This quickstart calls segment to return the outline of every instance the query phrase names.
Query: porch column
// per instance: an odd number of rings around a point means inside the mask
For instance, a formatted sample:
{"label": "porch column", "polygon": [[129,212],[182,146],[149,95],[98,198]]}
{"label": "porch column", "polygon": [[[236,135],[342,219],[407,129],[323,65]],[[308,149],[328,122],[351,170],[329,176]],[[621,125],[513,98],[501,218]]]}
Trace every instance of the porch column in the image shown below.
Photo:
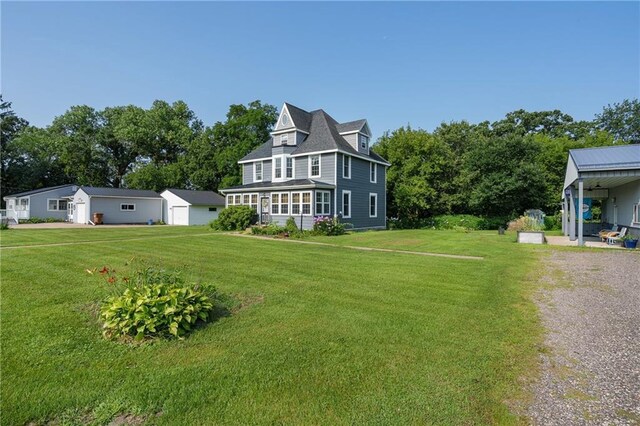
{"label": "porch column", "polygon": [[576,240],[575,230],[576,232],[575,226],[575,222],[576,216],[574,198],[574,189],[571,185],[569,188],[570,192],[569,199],[569,236],[571,242]]}
{"label": "porch column", "polygon": [[577,211],[578,215],[578,246],[584,246],[583,227],[583,221],[584,223],[583,214],[583,180],[579,178],[578,187],[578,207]]}
{"label": "porch column", "polygon": [[568,230],[567,222],[568,218],[568,203],[567,201],[568,197],[565,193],[565,197],[563,198],[563,202],[562,223],[562,229],[564,237],[569,235]]}

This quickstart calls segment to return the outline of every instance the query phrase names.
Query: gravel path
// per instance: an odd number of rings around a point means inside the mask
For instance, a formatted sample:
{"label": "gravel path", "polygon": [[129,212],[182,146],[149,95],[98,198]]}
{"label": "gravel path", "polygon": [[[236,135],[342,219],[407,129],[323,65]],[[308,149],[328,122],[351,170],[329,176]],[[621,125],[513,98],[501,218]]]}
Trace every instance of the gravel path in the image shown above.
{"label": "gravel path", "polygon": [[534,397],[528,413],[533,424],[548,425],[640,425],[640,254],[636,252],[558,252],[552,253],[547,262],[546,284],[537,301],[547,333],[545,340],[546,351],[541,355],[542,369],[540,380],[534,384]]}

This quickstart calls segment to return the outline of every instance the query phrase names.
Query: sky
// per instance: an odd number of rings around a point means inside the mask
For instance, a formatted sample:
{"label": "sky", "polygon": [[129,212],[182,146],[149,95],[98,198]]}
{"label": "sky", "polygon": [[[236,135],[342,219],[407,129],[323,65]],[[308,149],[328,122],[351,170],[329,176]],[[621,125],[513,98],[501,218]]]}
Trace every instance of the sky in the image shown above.
{"label": "sky", "polygon": [[592,119],[605,105],[640,96],[640,2],[391,2],[297,2],[189,2],[81,2],[49,3],[1,1],[0,89],[5,101],[11,101],[15,112],[35,125],[44,126],[73,105],[87,104],[96,108],[132,104],[148,108],[155,99],[184,100],[207,126],[224,120],[229,105],[259,100],[280,107],[286,101],[309,111],[321,108],[340,122],[366,118],[376,139],[385,131],[406,125],[431,131],[442,122],[498,120],[507,113],[521,108],[532,111],[559,109],[577,119]]}

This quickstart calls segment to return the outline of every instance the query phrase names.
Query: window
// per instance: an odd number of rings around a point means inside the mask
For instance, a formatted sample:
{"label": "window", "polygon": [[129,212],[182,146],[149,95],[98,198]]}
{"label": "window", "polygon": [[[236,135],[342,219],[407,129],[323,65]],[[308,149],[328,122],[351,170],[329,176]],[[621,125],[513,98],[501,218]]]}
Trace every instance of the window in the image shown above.
{"label": "window", "polygon": [[291,214],[294,215],[299,215],[300,213],[300,204],[301,194],[299,193],[292,193],[291,196],[292,200],[291,205]]}
{"label": "window", "polygon": [[123,211],[135,211],[135,204],[124,204],[124,203],[120,205],[120,210]]}
{"label": "window", "polygon": [[284,134],[280,136],[280,141],[281,145],[287,145],[288,141],[288,134]]}
{"label": "window", "polygon": [[288,215],[289,213],[289,193],[281,193],[280,196],[280,214],[284,215]]}
{"label": "window", "polygon": [[47,205],[48,203],[47,210],[50,211],[66,211],[67,209],[67,200],[61,199],[47,199]]}
{"label": "window", "polygon": [[278,215],[278,214],[287,215],[289,214],[289,193],[271,193],[271,214]]}
{"label": "window", "polygon": [[364,135],[360,135],[360,142],[361,148],[366,150],[368,146],[369,139],[368,137]]}
{"label": "window", "polygon": [[343,154],[343,178],[348,179],[352,178],[351,177],[351,157]]}
{"label": "window", "polygon": [[27,198],[21,198],[23,199],[19,199],[16,204],[16,210],[23,211],[29,210],[29,199]]}
{"label": "window", "polygon": [[376,183],[377,181],[377,167],[376,163],[372,163],[374,162],[370,163],[370,182],[372,183]]}
{"label": "window", "polygon": [[259,182],[263,181],[263,163],[261,162],[255,162],[254,165],[254,181]]}
{"label": "window", "polygon": [[633,205],[633,222],[636,223],[640,223],[640,203]]}
{"label": "window", "polygon": [[377,194],[375,193],[370,193],[369,196],[369,217],[373,218],[377,217]]}
{"label": "window", "polygon": [[314,155],[309,157],[310,159],[310,165],[309,176],[312,177],[320,177],[321,175],[320,159],[320,155]]}
{"label": "window", "polygon": [[342,216],[345,218],[350,218],[351,216],[351,191],[342,190]]}
{"label": "window", "polygon": [[299,215],[301,214],[306,215],[311,215],[311,192],[295,192],[291,194],[291,215]]}
{"label": "window", "polygon": [[330,191],[317,191],[315,195],[316,200],[315,201],[315,215],[330,215]]}
{"label": "window", "polygon": [[282,179],[282,157],[277,157],[274,159],[275,161],[274,179]]}
{"label": "window", "polygon": [[[255,193],[251,194],[243,194],[227,195],[227,206],[238,205],[247,205],[254,209],[257,213],[258,205],[258,194]],[[215,208],[209,208],[209,211],[216,211]]]}
{"label": "window", "polygon": [[208,210],[210,212],[216,212],[217,210],[217,208],[215,207],[209,207]]}
{"label": "window", "polygon": [[293,178],[294,173],[293,164],[293,158],[289,157],[287,157],[285,158],[286,164],[286,178]]}

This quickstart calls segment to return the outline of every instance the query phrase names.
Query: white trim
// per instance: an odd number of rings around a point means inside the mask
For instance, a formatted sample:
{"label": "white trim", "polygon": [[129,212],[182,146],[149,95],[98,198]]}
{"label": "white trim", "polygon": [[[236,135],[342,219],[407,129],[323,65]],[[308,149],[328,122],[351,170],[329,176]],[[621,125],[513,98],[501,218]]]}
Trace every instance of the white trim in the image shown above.
{"label": "white trim", "polygon": [[[377,183],[377,164],[373,162],[370,162],[370,169],[369,173],[370,183]],[[373,170],[373,179],[371,179],[371,171]]]}
{"label": "white trim", "polygon": [[265,157],[263,158],[252,159],[244,160],[240,160],[236,163],[240,164],[251,163],[258,161],[266,161],[271,160],[272,157]]}
{"label": "white trim", "polygon": [[[272,182],[283,182],[295,179],[295,159],[291,156],[287,154],[280,154],[272,156]],[[291,177],[287,177],[287,158],[291,158],[292,162],[292,173]],[[280,177],[276,177],[276,162],[279,158],[280,162]]]}
{"label": "white trim", "polygon": [[[285,171],[284,175],[286,180],[291,180],[295,179],[296,174],[295,172],[296,162],[294,158],[293,158],[289,155],[284,155],[284,171]],[[287,177],[287,159],[291,159],[292,166],[291,167],[292,173],[291,177]]]}
{"label": "white trim", "polygon": [[[351,156],[347,155],[348,154],[343,154],[342,157],[342,178],[345,179],[349,179],[350,181],[352,174],[352,165]],[[345,169],[346,161],[347,157],[349,159],[348,164],[348,176],[345,175]]]}
{"label": "white trim", "polygon": [[[309,155],[308,160],[308,177],[311,178],[317,178],[321,177],[322,173],[322,155],[320,154],[316,154],[312,155]],[[312,157],[318,157],[318,175],[313,175],[312,172]]]}
{"label": "white trim", "polygon": [[[48,198],[46,199],[47,211],[50,212],[54,212],[67,211],[67,207],[64,208],[66,209],[60,209],[60,201],[66,201],[68,206],[69,201],[68,199],[60,198]],[[56,205],[57,209],[50,209],[49,202],[50,201],[51,201],[53,200],[57,201]]]}
{"label": "white trim", "polygon": [[[347,219],[351,218],[352,208],[352,203],[353,205],[351,190],[342,190],[341,199],[341,204],[342,210],[341,208],[342,213],[342,217]],[[349,194],[349,213],[347,216],[344,211],[345,210],[344,205],[344,196],[345,194]]]}
{"label": "white trim", "polygon": [[335,186],[333,184],[321,182],[316,182],[312,184],[281,186],[264,187],[244,188],[222,189],[218,190],[225,195],[230,194],[243,193],[249,191],[258,191],[262,192],[269,191],[295,190],[302,189],[334,189]]}
{"label": "white trim", "polygon": [[[264,177],[264,166],[263,161],[256,161],[254,162],[253,163],[253,182],[262,182]],[[261,168],[261,174],[260,179],[257,179],[256,168],[256,167],[258,163],[260,164]]]}
{"label": "white trim", "polygon": [[[134,203],[120,203],[120,211],[125,211],[127,212],[136,211],[136,204]],[[123,206],[126,206],[124,205],[129,206],[133,206],[133,209],[123,209]]]}
{"label": "white trim", "polygon": [[[330,191],[322,190],[316,190],[313,195],[314,213],[316,215],[329,216],[331,213],[331,202]],[[318,204],[323,205],[322,213],[318,213],[318,209],[317,208]],[[316,197],[319,195],[321,196],[321,200],[319,203]],[[327,196],[327,201],[325,202],[324,194],[328,195]],[[326,213],[324,208],[328,206],[328,210]]]}
{"label": "white trim", "polygon": [[[355,153],[348,152],[337,149],[333,149],[329,150],[317,151],[295,154],[291,154],[292,157],[308,156],[310,155],[330,153],[336,153],[336,152],[345,154],[354,157],[384,165],[385,166],[389,166],[392,164],[385,162],[376,160],[366,156]],[[255,161],[254,159],[249,161]],[[246,162],[248,161],[243,161]]]}
{"label": "white trim", "polygon": [[[377,218],[378,216],[378,194],[376,193],[369,193],[368,206],[369,217],[372,218]],[[371,216],[371,203],[372,195],[375,199],[375,206],[374,204],[375,210],[375,214]]]}
{"label": "white trim", "polygon": [[271,132],[269,133],[273,136],[275,136],[283,133],[300,132],[309,135],[309,132],[307,132],[298,128],[294,127],[290,127]]}

